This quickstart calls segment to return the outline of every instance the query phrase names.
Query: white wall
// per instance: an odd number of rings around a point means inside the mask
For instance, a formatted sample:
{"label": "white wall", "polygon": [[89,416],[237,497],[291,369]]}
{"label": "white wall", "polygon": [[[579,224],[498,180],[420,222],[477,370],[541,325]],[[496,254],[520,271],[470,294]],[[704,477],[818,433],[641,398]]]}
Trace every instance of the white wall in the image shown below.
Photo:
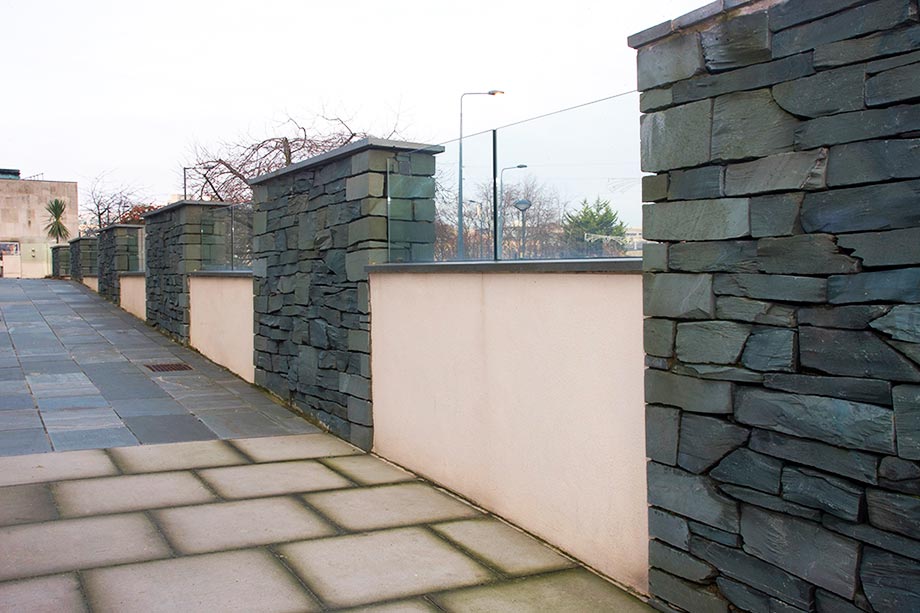
{"label": "white wall", "polygon": [[379,272],[370,274],[375,451],[457,492],[556,545],[610,577],[642,593],[647,593],[647,513],[645,467],[641,275],[604,273],[432,273]]}
{"label": "white wall", "polygon": [[253,281],[251,276],[245,277],[224,275],[204,276],[192,275],[189,279],[190,305],[190,344],[208,358],[225,367],[250,383],[254,382]]}

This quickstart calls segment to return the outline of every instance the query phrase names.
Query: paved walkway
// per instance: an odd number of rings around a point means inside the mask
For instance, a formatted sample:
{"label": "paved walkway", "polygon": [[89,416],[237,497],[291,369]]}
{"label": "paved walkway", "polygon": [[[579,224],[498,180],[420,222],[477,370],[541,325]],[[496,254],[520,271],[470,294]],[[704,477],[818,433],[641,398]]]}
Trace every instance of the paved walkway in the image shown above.
{"label": "paved walkway", "polygon": [[[432,611],[590,612],[644,613],[652,609],[536,539],[419,478],[296,419],[259,392],[203,358],[172,343],[85,290],[67,282],[0,281],[0,420],[7,416],[0,456],[0,611],[32,612],[337,611],[417,612]],[[179,360],[194,368],[177,374],[149,373],[146,364]],[[86,448],[82,450],[31,454],[22,452],[49,449]],[[178,439],[192,442],[148,443]]]}

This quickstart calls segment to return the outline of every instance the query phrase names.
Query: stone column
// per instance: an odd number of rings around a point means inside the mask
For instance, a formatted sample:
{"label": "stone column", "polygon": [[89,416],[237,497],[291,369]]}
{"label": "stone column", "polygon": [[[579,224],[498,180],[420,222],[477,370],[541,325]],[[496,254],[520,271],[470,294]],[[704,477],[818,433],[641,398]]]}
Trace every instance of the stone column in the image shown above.
{"label": "stone column", "polygon": [[203,249],[203,220],[207,211],[220,207],[226,207],[227,203],[200,201],[180,201],[143,215],[145,219],[147,323],[159,329],[171,337],[183,343],[189,343],[189,301],[188,274],[201,269],[204,260]]}
{"label": "stone column", "polygon": [[125,272],[139,271],[140,259],[139,247],[142,242],[140,237],[144,230],[144,225],[115,224],[102,229],[98,236],[98,292],[101,296],[117,305],[120,301],[120,289],[119,274]]}
{"label": "stone column", "polygon": [[920,284],[920,66],[917,4],[910,0],[847,2],[724,0],[630,38],[638,53],[643,170],[655,174],[644,179],[644,237],[653,241],[644,249],[648,483],[652,604],[663,611],[728,611],[729,603],[745,611],[920,611]]}
{"label": "stone column", "polygon": [[52,262],[52,276],[59,279],[65,278],[69,278],[70,274],[70,250],[71,248],[69,244],[62,244],[51,246]]}
{"label": "stone column", "polygon": [[98,240],[96,236],[86,237],[84,236],[70,241],[71,273],[71,279],[81,282],[87,277],[96,277],[98,273]]}
{"label": "stone column", "polygon": [[69,271],[71,279],[78,282],[82,282],[82,266],[81,268],[80,238],[69,241],[69,258],[70,264]]}
{"label": "stone column", "polygon": [[[256,381],[335,433],[366,449],[372,445],[372,418],[367,265],[388,262],[387,178],[402,174],[399,199],[411,212],[417,199],[421,210],[434,193],[434,154],[442,148],[376,139],[366,139],[253,180],[255,208],[253,223]],[[395,228],[392,221],[388,231],[397,232],[406,252],[424,250],[424,240],[434,241],[433,228],[429,236],[401,226]],[[405,211],[391,217],[407,221]]]}

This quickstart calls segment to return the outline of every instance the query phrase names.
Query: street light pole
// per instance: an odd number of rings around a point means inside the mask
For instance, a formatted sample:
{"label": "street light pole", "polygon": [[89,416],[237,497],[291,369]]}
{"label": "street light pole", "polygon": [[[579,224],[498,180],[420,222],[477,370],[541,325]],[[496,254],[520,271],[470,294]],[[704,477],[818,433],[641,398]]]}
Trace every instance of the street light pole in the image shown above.
{"label": "street light pole", "polygon": [[519,259],[524,259],[526,244],[526,218],[525,214],[532,204],[530,200],[523,198],[525,199],[520,199],[514,202],[514,206],[520,211],[522,228],[521,232],[520,247]]}
{"label": "street light pole", "polygon": [[464,255],[463,216],[463,98],[468,95],[487,95],[492,96],[505,93],[500,90],[490,90],[486,92],[467,92],[462,94],[460,98],[460,127],[459,150],[458,204],[458,224],[457,255],[458,259],[462,260]]}
{"label": "street light pole", "polygon": [[500,174],[500,186],[499,197],[497,207],[497,216],[498,220],[496,230],[497,257],[500,259],[501,255],[503,236],[503,228],[504,216],[502,210],[504,200],[503,179],[503,175],[506,170],[527,168],[527,164],[518,164],[518,165],[502,168]]}

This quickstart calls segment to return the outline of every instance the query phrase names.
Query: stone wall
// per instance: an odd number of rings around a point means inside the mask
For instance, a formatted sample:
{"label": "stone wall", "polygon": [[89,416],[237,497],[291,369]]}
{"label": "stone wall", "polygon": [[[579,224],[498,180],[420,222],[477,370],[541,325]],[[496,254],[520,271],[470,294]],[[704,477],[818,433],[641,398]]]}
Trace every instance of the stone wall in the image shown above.
{"label": "stone wall", "polygon": [[51,248],[52,260],[52,276],[56,278],[65,278],[70,276],[70,244],[56,245]]}
{"label": "stone wall", "polygon": [[148,213],[144,216],[145,224],[147,323],[186,345],[189,341],[189,295],[188,274],[200,270],[202,266],[202,244],[209,241],[207,236],[203,237],[202,218],[205,211],[214,207],[225,207],[226,203],[190,201],[180,201]]}
{"label": "stone wall", "polygon": [[729,603],[745,611],[920,611],[920,159],[920,34],[916,0],[802,0],[746,2],[724,0],[630,38],[638,50],[643,170],[657,174],[644,178],[644,236],[653,241],[645,250],[645,322],[648,480],[652,604],[661,610],[728,611]]}
{"label": "stone wall", "polygon": [[[386,262],[388,256],[387,169],[400,171],[400,196],[412,205],[412,193],[428,199],[434,188],[434,153],[440,149],[430,148],[428,153],[410,153],[425,146],[375,139],[366,139],[254,180],[253,261],[255,304],[255,380],[336,434],[366,449],[372,441],[368,289],[366,265]],[[433,227],[432,220],[418,223]]]}
{"label": "stone wall", "polygon": [[70,241],[70,273],[71,279],[80,282],[86,277],[95,277],[98,273],[98,240],[96,236],[82,237]]}
{"label": "stone wall", "polygon": [[138,271],[140,267],[140,257],[139,248],[142,243],[140,237],[144,230],[144,226],[136,225],[123,225],[119,224],[106,227],[101,230],[98,236],[98,293],[107,300],[119,305],[120,299],[120,273]]}

